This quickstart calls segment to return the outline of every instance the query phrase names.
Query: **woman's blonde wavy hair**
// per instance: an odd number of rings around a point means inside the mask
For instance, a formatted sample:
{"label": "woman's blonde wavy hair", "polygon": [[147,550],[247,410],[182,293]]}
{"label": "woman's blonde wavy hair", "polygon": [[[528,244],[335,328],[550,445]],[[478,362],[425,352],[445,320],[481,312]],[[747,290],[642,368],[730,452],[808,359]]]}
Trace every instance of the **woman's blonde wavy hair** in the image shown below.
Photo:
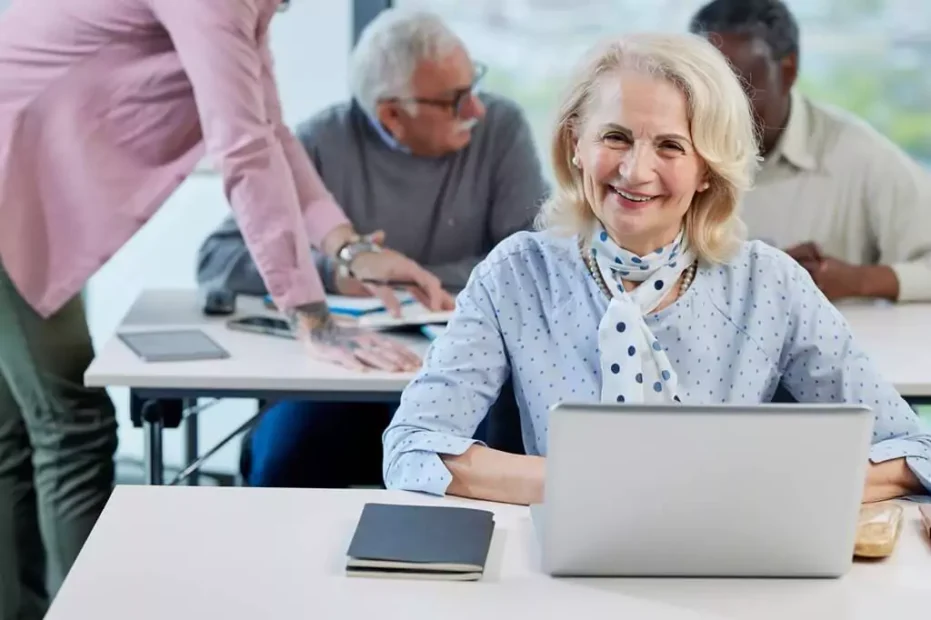
{"label": "woman's blonde wavy hair", "polygon": [[696,194],[685,216],[685,230],[691,247],[701,259],[714,263],[724,262],[731,256],[744,235],[744,227],[736,212],[743,194],[749,188],[758,157],[757,137],[749,103],[739,81],[726,60],[712,44],[696,34],[641,34],[627,35],[604,43],[594,48],[576,71],[560,105],[551,146],[552,163],[557,184],[550,199],[544,203],[537,218],[537,227],[571,235],[586,232],[594,219],[594,214],[583,193],[582,172],[571,163],[575,143],[583,122],[586,108],[603,79],[623,69],[642,71],[666,79],[682,91],[686,99],[692,142],[698,155],[706,164],[709,189]]}

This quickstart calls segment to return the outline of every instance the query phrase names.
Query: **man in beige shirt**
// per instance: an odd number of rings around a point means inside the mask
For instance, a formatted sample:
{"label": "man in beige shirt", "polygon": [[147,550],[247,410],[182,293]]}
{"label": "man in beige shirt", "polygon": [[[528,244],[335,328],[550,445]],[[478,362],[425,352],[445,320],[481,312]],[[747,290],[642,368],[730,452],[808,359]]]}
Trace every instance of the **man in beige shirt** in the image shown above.
{"label": "man in beige shirt", "polygon": [[815,103],[793,90],[798,68],[798,26],[782,0],[714,0],[698,11],[690,22],[690,31],[707,36],[724,53],[746,85],[760,129],[762,165],[756,177],[754,189],[746,196],[741,210],[751,238],[759,238],[784,249],[810,272],[819,287],[832,301],[852,297],[884,298],[895,301],[931,301],[931,175],[865,122],[845,112]]}

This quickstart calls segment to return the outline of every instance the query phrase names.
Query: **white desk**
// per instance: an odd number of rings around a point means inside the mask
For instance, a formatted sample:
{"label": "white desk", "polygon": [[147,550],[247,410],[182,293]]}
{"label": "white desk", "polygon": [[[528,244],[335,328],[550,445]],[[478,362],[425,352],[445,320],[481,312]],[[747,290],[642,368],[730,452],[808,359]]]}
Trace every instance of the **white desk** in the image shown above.
{"label": "white desk", "polygon": [[858,563],[840,580],[552,579],[539,572],[534,534],[526,507],[471,502],[496,512],[496,529],[484,579],[476,584],[345,577],[345,553],[364,502],[427,503],[449,501],[400,492],[184,487],[118,487],[107,506],[47,615],[46,619],[144,620],[221,618],[228,620],[271,618],[473,620],[487,618],[622,618],[673,620],[699,618],[762,620],[861,620],[922,618],[931,610],[931,545],[919,530],[917,510],[909,505],[904,531],[892,558],[876,563]]}
{"label": "white desk", "polygon": [[[203,315],[201,302],[196,290],[147,290],[140,295],[119,327],[120,332],[199,328],[232,354],[229,359],[190,362],[148,363],[140,359],[117,337],[111,338],[98,353],[85,374],[85,383],[89,386],[124,386],[138,389],[179,391],[190,389],[203,396],[205,392],[264,394],[304,392],[351,393],[396,394],[403,390],[412,377],[411,373],[392,373],[377,371],[361,373],[309,358],[299,343],[287,339],[230,330],[224,325],[228,319],[250,315],[274,316],[258,298],[239,296],[237,303],[237,311],[233,317],[207,317]],[[419,334],[398,337],[422,355],[429,341]]]}
{"label": "white desk", "polygon": [[898,305],[866,303],[840,304],[840,309],[850,325],[858,342],[867,352],[883,376],[894,385],[901,395],[914,404],[931,404],[931,304],[904,304]]}
{"label": "white desk", "polygon": [[[180,425],[179,411],[198,397],[243,397],[271,400],[291,398],[388,402],[396,399],[413,376],[407,373],[357,372],[309,359],[295,341],[228,330],[223,323],[229,318],[209,318],[202,315],[199,295],[194,291],[149,290],[140,296],[119,328],[122,332],[158,329],[201,328],[232,354],[230,359],[198,362],[144,363],[115,336],[103,346],[84,376],[88,386],[123,386],[131,388],[131,407],[134,423],[145,427],[148,481],[154,484],[162,484],[161,437],[163,427]],[[931,403],[931,304],[885,305],[854,303],[840,306],[859,341],[885,377],[913,404]],[[197,457],[196,416],[186,426],[186,459],[190,465]],[[236,315],[269,314],[259,299],[240,297]],[[399,336],[413,349],[423,354],[429,342],[420,335]]]}
{"label": "white desk", "polygon": [[[396,393],[402,391],[411,378],[409,374],[370,372],[361,374],[309,359],[296,343],[281,339],[230,331],[223,326],[227,318],[209,318],[202,315],[198,297],[194,291],[148,290],[140,296],[120,326],[120,331],[197,327],[203,329],[233,354],[230,360],[152,364],[141,361],[117,338],[111,338],[98,353],[84,377],[88,386],[125,386],[133,388],[235,392],[311,392]],[[870,304],[851,304],[840,306],[859,342],[866,349],[886,379],[892,382],[904,397],[931,399],[931,304],[878,305]],[[237,316],[269,313],[258,299],[239,298]],[[422,353],[428,345],[426,339],[419,336],[401,337],[414,349]]]}
{"label": "white desk", "polygon": [[[249,315],[273,315],[258,298],[239,296],[234,317],[205,317],[200,297],[196,290],[147,290],[137,299],[118,329],[124,332],[196,328],[202,330],[230,353],[229,359],[204,361],[148,363],[140,359],[116,335],[103,345],[85,374],[85,385],[99,387],[129,387],[133,423],[144,428],[146,435],[145,454],[147,479],[150,484],[163,484],[162,435],[164,427],[176,427],[182,424],[181,411],[194,405],[199,397],[224,397],[275,400],[290,398],[386,402],[396,400],[414,375],[378,371],[358,372],[311,359],[298,342],[282,338],[230,330],[224,324],[231,318]],[[198,458],[196,415],[185,419],[185,459],[190,467]],[[430,342],[423,335],[396,335],[417,353],[423,354]]]}

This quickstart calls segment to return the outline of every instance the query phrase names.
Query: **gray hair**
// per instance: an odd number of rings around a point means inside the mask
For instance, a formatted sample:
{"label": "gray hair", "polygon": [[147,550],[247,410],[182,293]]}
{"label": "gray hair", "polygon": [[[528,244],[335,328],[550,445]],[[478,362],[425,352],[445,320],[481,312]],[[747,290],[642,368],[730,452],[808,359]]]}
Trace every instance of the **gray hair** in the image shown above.
{"label": "gray hair", "polygon": [[374,117],[379,100],[388,97],[410,97],[410,81],[419,61],[440,58],[464,46],[460,38],[451,31],[436,14],[423,11],[414,11],[391,8],[382,11],[363,31],[351,55],[349,67],[351,93],[365,111]]}

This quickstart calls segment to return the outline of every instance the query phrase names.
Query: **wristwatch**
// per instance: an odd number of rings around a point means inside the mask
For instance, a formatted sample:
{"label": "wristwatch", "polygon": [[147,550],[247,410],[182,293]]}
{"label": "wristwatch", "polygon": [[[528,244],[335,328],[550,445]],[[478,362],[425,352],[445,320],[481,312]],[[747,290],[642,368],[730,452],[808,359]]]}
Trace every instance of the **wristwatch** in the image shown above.
{"label": "wristwatch", "polygon": [[370,235],[360,236],[356,235],[340,247],[335,256],[337,275],[343,277],[355,277],[352,271],[351,266],[352,262],[360,255],[366,253],[377,253],[382,250],[381,246],[374,242]]}

